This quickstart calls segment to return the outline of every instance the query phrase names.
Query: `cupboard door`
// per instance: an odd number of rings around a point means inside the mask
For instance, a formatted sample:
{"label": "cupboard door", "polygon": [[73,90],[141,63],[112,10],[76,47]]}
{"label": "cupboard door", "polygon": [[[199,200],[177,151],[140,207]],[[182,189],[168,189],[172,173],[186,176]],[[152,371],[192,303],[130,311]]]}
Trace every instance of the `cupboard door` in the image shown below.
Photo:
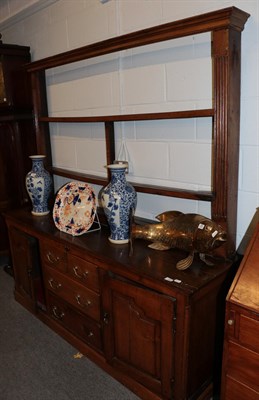
{"label": "cupboard door", "polygon": [[45,303],[44,294],[40,270],[39,260],[38,243],[36,239],[14,228],[9,231],[11,247],[12,260],[15,279],[15,291],[18,296],[20,301],[23,302],[26,307],[32,310],[36,311],[37,307],[45,309]]}
{"label": "cupboard door", "polygon": [[103,316],[104,328],[104,342],[105,354],[108,362],[124,373],[131,376],[149,389],[163,395],[163,398],[170,398],[173,378],[173,327],[175,299],[168,297],[131,283],[108,277],[103,286],[103,292],[104,312]]}

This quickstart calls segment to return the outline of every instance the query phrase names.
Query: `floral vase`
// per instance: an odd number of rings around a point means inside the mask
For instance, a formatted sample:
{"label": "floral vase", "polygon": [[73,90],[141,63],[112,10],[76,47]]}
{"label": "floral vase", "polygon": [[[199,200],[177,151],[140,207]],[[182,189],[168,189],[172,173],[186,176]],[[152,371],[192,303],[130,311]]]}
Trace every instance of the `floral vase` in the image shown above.
{"label": "floral vase", "polygon": [[43,162],[45,155],[32,155],[30,157],[32,161],[32,168],[30,172],[26,176],[25,183],[26,181],[26,188],[32,203],[33,208],[31,212],[34,215],[38,216],[47,215],[50,211],[48,207],[48,203],[49,197],[52,191],[52,179],[48,171],[45,170]]}
{"label": "floral vase", "polygon": [[101,190],[101,202],[104,209],[104,212],[107,218],[110,229],[110,235],[109,239],[112,243],[119,244],[129,243],[130,233],[130,219],[135,210],[137,202],[137,195],[133,186],[127,182],[125,174],[128,164],[121,163],[117,164],[112,164],[107,166],[111,173],[111,180],[109,184]]}

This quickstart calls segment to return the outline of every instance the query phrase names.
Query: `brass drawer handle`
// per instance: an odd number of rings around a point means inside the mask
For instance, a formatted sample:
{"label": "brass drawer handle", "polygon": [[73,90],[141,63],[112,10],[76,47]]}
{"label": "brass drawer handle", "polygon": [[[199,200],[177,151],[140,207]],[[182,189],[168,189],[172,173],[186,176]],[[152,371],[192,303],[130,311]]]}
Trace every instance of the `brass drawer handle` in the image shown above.
{"label": "brass drawer handle", "polygon": [[104,312],[103,319],[103,321],[107,326],[109,323],[110,318],[109,313],[105,312]]}
{"label": "brass drawer handle", "polygon": [[52,309],[53,314],[56,318],[62,320],[65,315],[65,313],[61,311],[60,312],[56,306],[55,305]]}
{"label": "brass drawer handle", "polygon": [[230,326],[234,325],[234,320],[233,319],[229,319],[227,322],[229,326],[230,324]]}
{"label": "brass drawer handle", "polygon": [[62,285],[60,285],[62,284],[55,281],[55,280],[51,278],[51,279],[48,280],[48,282],[52,289],[56,290],[60,289]]}
{"label": "brass drawer handle", "polygon": [[79,294],[75,296],[77,302],[80,306],[85,307],[85,306],[88,307],[91,305],[91,301],[89,300],[85,301],[87,302],[82,303],[81,301],[81,297]]}
{"label": "brass drawer handle", "polygon": [[76,276],[81,279],[86,279],[89,272],[88,271],[84,271],[81,275],[81,273],[79,273],[79,268],[76,266],[74,266],[73,269],[73,271],[75,275]]}
{"label": "brass drawer handle", "polygon": [[48,260],[50,263],[55,264],[59,262],[60,260],[60,258],[59,257],[54,255],[49,251],[46,255]]}
{"label": "brass drawer handle", "polygon": [[91,330],[87,335],[88,338],[90,338],[94,336],[93,332]]}

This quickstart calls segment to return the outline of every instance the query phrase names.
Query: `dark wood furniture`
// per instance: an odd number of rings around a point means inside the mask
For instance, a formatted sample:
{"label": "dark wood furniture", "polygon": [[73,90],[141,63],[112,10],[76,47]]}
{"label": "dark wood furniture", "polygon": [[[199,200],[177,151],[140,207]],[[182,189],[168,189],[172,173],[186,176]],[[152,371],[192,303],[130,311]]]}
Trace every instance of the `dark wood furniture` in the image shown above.
{"label": "dark wood furniture", "polygon": [[28,156],[34,153],[36,148],[36,143],[33,118],[32,113],[32,105],[30,81],[27,72],[21,67],[30,61],[30,47],[5,44],[0,43],[0,238],[0,255],[7,255],[9,247],[6,226],[2,214],[4,211],[24,205],[28,200],[27,194],[25,188],[25,175],[32,168]]}
{"label": "dark wood furniture", "polygon": [[[198,260],[187,271],[178,271],[175,263],[186,255],[178,251],[158,252],[148,248],[145,242],[135,240],[133,256],[129,256],[128,245],[117,246],[109,242],[106,228],[77,237],[72,237],[56,229],[51,216],[39,217],[32,216],[29,210],[17,210],[6,214],[10,238],[15,278],[15,296],[17,300],[92,360],[144,399],[196,399],[205,400],[211,397],[216,375],[213,367],[220,364],[221,349],[217,331],[223,332],[224,303],[229,277],[233,272],[233,260],[221,258],[214,267],[208,267]],[[135,184],[136,189],[143,192],[212,202],[212,218],[227,228],[228,240],[224,256],[235,254],[237,178],[238,166],[240,81],[240,46],[241,32],[249,15],[236,8],[232,7],[110,39],[28,64],[27,69],[31,73],[38,153],[46,154],[49,168],[55,174],[102,185],[107,182],[97,177],[59,169],[52,167],[48,124],[59,122],[104,122],[108,163],[114,160],[114,125],[115,121],[147,120],[177,118],[201,118],[210,116],[213,120],[213,179],[211,192],[199,192]],[[208,31],[212,32],[213,80],[214,105],[212,109],[188,110],[177,112],[89,117],[48,117],[45,80],[45,71],[50,68],[129,48]]]}
{"label": "dark wood furniture", "polygon": [[[129,121],[211,117],[213,121],[212,178],[212,190],[207,192],[186,190],[174,188],[143,185],[134,183],[136,190],[141,192],[210,202],[212,218],[223,226],[228,231],[228,240],[225,253],[229,255],[235,253],[236,233],[237,196],[239,139],[240,93],[240,72],[241,32],[249,15],[235,7],[228,8],[157,26],[106,40],[33,62],[26,68],[31,73],[38,153],[47,155],[46,165],[52,169],[53,174],[64,176],[68,178],[81,180],[102,185],[106,183],[104,179],[99,177],[52,167],[49,133],[49,123],[94,122],[103,122],[105,127],[107,164],[112,163],[115,158],[114,139],[114,123],[118,121]],[[172,112],[122,115],[112,115],[84,117],[48,117],[47,98],[45,80],[45,73],[48,69],[127,49],[186,36],[198,34],[204,32],[211,32],[212,38],[211,46],[213,74],[213,108],[208,109],[186,110]]]}
{"label": "dark wood furniture", "polygon": [[186,254],[176,251],[158,252],[149,248],[146,242],[135,241],[133,256],[129,256],[129,245],[113,245],[108,240],[108,233],[104,226],[101,230],[76,237],[68,235],[57,230],[54,225],[51,216],[35,217],[27,210],[10,211],[6,216],[12,251],[15,280],[15,298],[29,310],[72,344],[80,351],[144,399],[208,399],[212,393],[213,372],[215,361],[215,355],[220,354],[220,349],[215,349],[217,326],[222,323],[219,317],[225,315],[220,306],[219,297],[225,298],[222,292],[233,262],[218,262],[216,266],[209,267],[202,264],[198,258],[188,271],[178,271],[175,263]]}
{"label": "dark wood furniture", "polygon": [[257,225],[254,235],[249,245],[239,269],[227,296],[224,349],[222,376],[222,400],[259,400],[259,383],[258,379],[259,373],[259,275],[258,271],[259,259],[259,225]]}

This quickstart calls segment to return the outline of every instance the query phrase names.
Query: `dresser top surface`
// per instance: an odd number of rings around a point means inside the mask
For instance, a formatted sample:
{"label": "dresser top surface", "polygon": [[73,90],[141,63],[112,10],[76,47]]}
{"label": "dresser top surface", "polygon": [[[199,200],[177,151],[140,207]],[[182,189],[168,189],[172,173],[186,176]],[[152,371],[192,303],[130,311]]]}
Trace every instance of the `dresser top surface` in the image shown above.
{"label": "dresser top surface", "polygon": [[106,266],[116,273],[122,274],[129,278],[136,279],[141,283],[147,280],[154,283],[154,289],[158,284],[165,293],[170,293],[170,289],[175,289],[190,295],[211,284],[218,279],[223,279],[232,264],[230,261],[216,260],[213,266],[208,266],[197,256],[189,269],[181,271],[176,268],[177,261],[187,256],[186,252],[180,251],[173,249],[165,251],[159,251],[148,248],[148,243],[143,240],[134,240],[133,255],[129,255],[129,245],[119,245],[111,243],[108,241],[109,232],[106,227],[102,227],[100,231],[93,231],[80,236],[72,236],[66,233],[59,231],[55,226],[51,214],[46,216],[38,217],[32,215],[29,210],[13,210],[5,214],[7,222],[13,222],[26,233],[40,238],[40,240],[57,240],[65,246],[73,248],[78,254],[82,253],[98,264]]}
{"label": "dresser top surface", "polygon": [[231,288],[228,296],[229,301],[235,303],[251,310],[255,312],[259,312],[259,224],[258,224],[255,231],[244,257]]}

